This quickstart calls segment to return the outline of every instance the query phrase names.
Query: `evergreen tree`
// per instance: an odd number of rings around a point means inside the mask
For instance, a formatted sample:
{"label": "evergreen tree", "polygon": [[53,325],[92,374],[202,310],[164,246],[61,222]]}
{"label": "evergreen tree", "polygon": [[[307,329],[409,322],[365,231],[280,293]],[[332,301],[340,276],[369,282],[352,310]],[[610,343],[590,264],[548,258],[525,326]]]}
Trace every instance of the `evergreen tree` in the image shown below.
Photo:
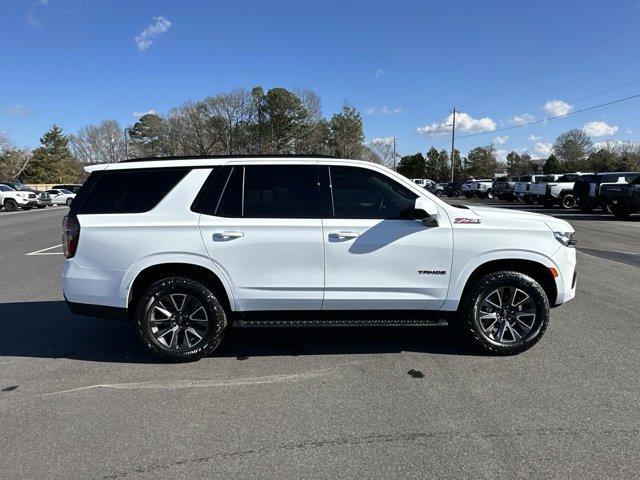
{"label": "evergreen tree", "polygon": [[331,148],[334,156],[344,158],[359,159],[363,158],[364,146],[363,122],[360,113],[352,106],[345,104],[341,112],[333,115],[330,122],[331,134]]}
{"label": "evergreen tree", "polygon": [[417,153],[413,155],[403,156],[400,161],[397,168],[397,172],[408,178],[425,178],[426,172],[426,162],[422,153]]}
{"label": "evergreen tree", "polygon": [[78,163],[73,157],[69,148],[69,141],[67,137],[57,125],[53,125],[51,129],[43,135],[40,141],[41,146],[35,149],[32,155],[32,159],[28,166],[24,176],[25,180],[30,183],[76,182],[83,173]]}
{"label": "evergreen tree", "polygon": [[546,161],[543,167],[543,174],[555,174],[560,173],[560,163],[555,154],[551,154]]}

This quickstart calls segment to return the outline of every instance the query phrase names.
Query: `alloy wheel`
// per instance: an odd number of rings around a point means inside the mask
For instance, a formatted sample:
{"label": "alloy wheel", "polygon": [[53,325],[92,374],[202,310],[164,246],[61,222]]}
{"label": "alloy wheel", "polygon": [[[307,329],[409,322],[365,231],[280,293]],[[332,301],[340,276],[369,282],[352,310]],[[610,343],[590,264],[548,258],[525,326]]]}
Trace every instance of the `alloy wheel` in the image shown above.
{"label": "alloy wheel", "polygon": [[529,337],[536,333],[538,315],[535,303],[531,296],[522,289],[514,286],[504,286],[494,290],[482,297],[475,316],[476,324],[480,333],[490,342],[500,345],[514,345],[522,343]]}
{"label": "alloy wheel", "polygon": [[174,350],[188,350],[198,345],[204,338],[210,327],[210,320],[204,305],[192,295],[181,293],[172,293],[159,298],[153,302],[148,310],[148,323],[151,333],[157,342],[164,347]]}

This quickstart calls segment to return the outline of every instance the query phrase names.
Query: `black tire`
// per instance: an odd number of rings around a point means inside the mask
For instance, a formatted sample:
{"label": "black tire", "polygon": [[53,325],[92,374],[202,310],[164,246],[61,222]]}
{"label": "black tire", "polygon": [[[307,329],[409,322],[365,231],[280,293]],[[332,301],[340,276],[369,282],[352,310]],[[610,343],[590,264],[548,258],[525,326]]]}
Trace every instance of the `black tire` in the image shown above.
{"label": "black tire", "polygon": [[456,198],[460,197],[461,196],[461,192],[460,190],[456,190],[453,192],[453,196]]}
{"label": "black tire", "polygon": [[8,211],[15,211],[18,209],[18,205],[16,201],[12,199],[6,199],[4,202],[4,206],[7,212]]}
{"label": "black tire", "polygon": [[[137,302],[135,318],[139,338],[149,351],[163,359],[176,362],[185,362],[198,360],[213,353],[220,346],[227,328],[227,315],[213,292],[206,286],[196,281],[182,277],[170,277],[158,281],[146,290]],[[186,303],[193,300],[195,309],[198,305],[203,308],[204,314],[200,313],[201,319],[196,320],[192,319],[200,307],[187,317],[188,312],[181,316],[182,311],[187,308]],[[156,307],[163,305],[176,313],[166,320],[154,318]],[[185,296],[181,309],[175,303],[164,305],[170,295]],[[196,329],[201,339],[191,346],[191,341],[197,338],[188,331]],[[172,334],[169,346],[163,338],[168,332]],[[172,347],[174,332],[175,328],[176,345]],[[163,328],[167,329],[164,335],[158,335]],[[152,328],[158,329],[155,333]],[[202,320],[202,314],[206,319]]]}
{"label": "black tire", "polygon": [[437,197],[441,197],[443,195],[443,191],[441,190],[436,190],[435,194]]}
{"label": "black tire", "polygon": [[528,195],[527,194],[524,198],[524,202],[528,205],[534,204],[532,198]]}
{"label": "black tire", "polygon": [[486,198],[492,200],[496,198],[496,196],[493,191],[494,190],[489,189],[486,194]]}
{"label": "black tire", "polygon": [[574,196],[573,195],[569,193],[570,194],[566,194],[561,197],[561,205],[563,209],[565,209],[569,210],[575,208],[576,204],[576,201]]}
{"label": "black tire", "polygon": [[[538,282],[523,273],[512,271],[503,271],[488,274],[481,278],[465,296],[461,302],[459,310],[459,325],[464,331],[465,336],[478,348],[487,353],[502,355],[513,355],[524,351],[530,348],[538,342],[548,326],[550,308],[549,301],[545,292]],[[523,294],[528,296],[526,306],[531,305],[535,312],[529,331],[518,339],[516,334],[507,333],[520,328],[514,319],[512,323],[504,322],[511,326],[508,330],[503,327],[502,342],[491,338],[492,331],[488,334],[483,332],[480,326],[482,322],[478,320],[483,304],[498,289],[517,289],[514,300],[509,303],[513,304],[516,298],[522,298]],[[496,326],[496,337],[500,334],[500,327]],[[513,341],[504,340],[505,336],[511,336]],[[514,316],[524,312],[515,311]]]}

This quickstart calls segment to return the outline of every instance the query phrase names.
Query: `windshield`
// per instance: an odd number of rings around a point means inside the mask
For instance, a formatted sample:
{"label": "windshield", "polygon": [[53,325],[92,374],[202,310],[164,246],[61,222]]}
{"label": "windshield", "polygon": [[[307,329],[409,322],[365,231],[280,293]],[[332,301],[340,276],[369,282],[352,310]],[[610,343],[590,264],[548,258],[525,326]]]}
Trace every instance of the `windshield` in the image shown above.
{"label": "windshield", "polygon": [[0,191],[13,191],[15,190],[6,185],[0,185]]}
{"label": "windshield", "polygon": [[71,194],[73,193],[68,190],[64,189],[58,189],[58,192],[61,194]]}
{"label": "windshield", "polygon": [[564,175],[560,177],[559,177],[557,181],[560,182],[575,182],[579,176],[580,175]]}

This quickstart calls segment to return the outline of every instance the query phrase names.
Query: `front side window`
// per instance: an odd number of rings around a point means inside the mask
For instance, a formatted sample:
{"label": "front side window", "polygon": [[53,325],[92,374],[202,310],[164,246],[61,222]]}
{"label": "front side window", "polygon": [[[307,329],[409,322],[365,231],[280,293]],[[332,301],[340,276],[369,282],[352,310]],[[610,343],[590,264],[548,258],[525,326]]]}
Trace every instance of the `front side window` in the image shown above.
{"label": "front side window", "polygon": [[415,199],[419,196],[385,175],[372,170],[355,167],[329,166],[334,216],[338,218],[363,219],[391,219],[414,218],[415,214],[414,209]]}

